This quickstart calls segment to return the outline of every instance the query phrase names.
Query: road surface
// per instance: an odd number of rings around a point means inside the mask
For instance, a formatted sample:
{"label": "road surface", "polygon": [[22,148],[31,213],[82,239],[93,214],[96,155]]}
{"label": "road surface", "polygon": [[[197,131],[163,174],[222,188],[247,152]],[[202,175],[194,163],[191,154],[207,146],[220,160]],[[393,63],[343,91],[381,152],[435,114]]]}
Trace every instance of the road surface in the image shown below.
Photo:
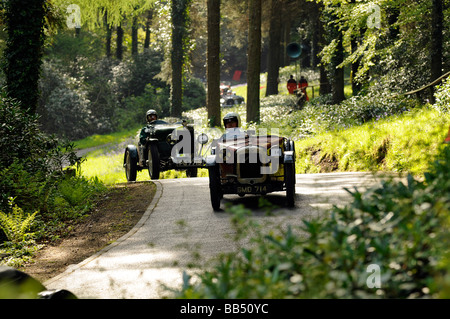
{"label": "road surface", "polygon": [[[43,283],[49,289],[68,289],[80,298],[122,298],[145,298],[158,299],[169,295],[166,287],[181,288],[183,270],[189,273],[208,266],[212,260],[221,252],[228,252],[236,249],[236,244],[232,238],[234,231],[231,225],[229,213],[223,212],[213,212],[210,202],[208,178],[156,180],[157,192],[151,204],[138,224],[126,235],[100,252],[77,265],[72,265],[63,273]],[[246,196],[242,198],[232,195],[225,195],[222,206],[227,202],[234,204],[243,204],[254,211],[252,218],[274,224],[301,224],[302,219],[312,219],[329,207],[347,202],[351,198],[344,188],[366,187],[379,183],[380,179],[365,173],[332,173],[328,174],[304,174],[296,175],[296,208],[284,207],[284,192],[269,194],[266,198],[279,207],[270,217],[258,208],[258,196]]]}

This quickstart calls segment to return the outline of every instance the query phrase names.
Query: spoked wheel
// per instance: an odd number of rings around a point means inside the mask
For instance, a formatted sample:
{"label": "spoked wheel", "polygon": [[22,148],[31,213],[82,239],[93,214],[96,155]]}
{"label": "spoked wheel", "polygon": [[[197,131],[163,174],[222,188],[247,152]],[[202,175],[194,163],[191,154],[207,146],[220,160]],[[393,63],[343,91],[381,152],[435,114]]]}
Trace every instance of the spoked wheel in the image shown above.
{"label": "spoked wheel", "polygon": [[124,165],[125,171],[127,182],[136,181],[137,173],[137,159],[133,158],[129,149],[127,148],[125,152]]}
{"label": "spoked wheel", "polygon": [[156,180],[159,179],[160,171],[160,165],[159,152],[156,144],[151,144],[149,148],[148,157],[148,167],[149,175],[152,180]]}
{"label": "spoked wheel", "polygon": [[208,169],[209,175],[209,181],[210,193],[211,203],[214,210],[216,211],[220,210],[220,202],[223,195],[221,191],[220,183],[220,179],[218,166],[213,166],[215,167],[211,167]]}
{"label": "spoked wheel", "polygon": [[292,163],[285,163],[284,166],[285,181],[286,189],[286,202],[288,207],[294,207],[295,205],[295,165]]}

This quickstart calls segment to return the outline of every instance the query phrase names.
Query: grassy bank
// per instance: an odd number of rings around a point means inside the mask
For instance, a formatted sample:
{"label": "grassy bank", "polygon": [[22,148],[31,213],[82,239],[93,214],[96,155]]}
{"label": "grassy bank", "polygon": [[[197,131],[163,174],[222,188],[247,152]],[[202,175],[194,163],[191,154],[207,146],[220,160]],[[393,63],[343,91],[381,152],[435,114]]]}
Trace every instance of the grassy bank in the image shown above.
{"label": "grassy bank", "polygon": [[[265,100],[261,108],[261,125],[245,124],[245,105],[221,110],[223,114],[230,111],[235,111],[242,115],[244,128],[264,128],[269,129],[278,128],[280,135],[288,136],[296,141],[297,160],[296,165],[297,173],[312,173],[336,171],[374,171],[407,172],[417,175],[426,170],[430,158],[438,153],[448,130],[450,116],[431,108],[421,107],[400,115],[396,115],[343,129],[328,131],[309,119],[310,110],[305,110],[306,114],[299,111],[291,113],[289,96],[281,96],[271,102],[270,98]],[[123,166],[123,153],[127,144],[136,144],[138,128],[129,131],[103,136],[95,136],[86,140],[74,142],[78,145],[104,145],[98,149],[87,154],[86,160],[81,167],[82,175],[89,178],[96,176],[107,185],[126,181]],[[198,130],[206,131],[206,109],[202,108],[184,114],[199,124]],[[161,178],[185,178],[185,172],[174,170],[161,173]],[[137,180],[148,180],[149,173],[145,170],[138,173]],[[199,169],[199,176],[207,176],[207,171]],[[308,131],[320,133],[305,135]]]}
{"label": "grassy bank", "polygon": [[297,173],[311,173],[335,171],[376,171],[409,172],[415,175],[422,173],[428,168],[430,158],[435,157],[442,148],[442,143],[448,131],[450,116],[433,109],[424,108],[414,110],[399,116],[392,117],[343,130],[323,133],[311,138],[297,140]]}

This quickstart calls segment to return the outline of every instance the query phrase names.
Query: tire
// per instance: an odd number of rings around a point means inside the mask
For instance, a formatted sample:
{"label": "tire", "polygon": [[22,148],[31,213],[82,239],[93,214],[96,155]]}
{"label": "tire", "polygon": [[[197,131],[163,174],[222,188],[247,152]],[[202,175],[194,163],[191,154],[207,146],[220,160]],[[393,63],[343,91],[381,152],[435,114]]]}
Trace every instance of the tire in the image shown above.
{"label": "tire", "polygon": [[223,195],[221,191],[220,183],[219,170],[217,166],[213,166],[215,167],[211,167],[208,169],[209,177],[209,181],[210,193],[211,203],[214,210],[215,211],[219,211],[220,209],[220,202]]}
{"label": "tire", "polygon": [[148,159],[148,167],[149,175],[152,180],[158,180],[160,175],[160,161],[158,148],[156,144],[150,144],[149,146]]}
{"label": "tire", "polygon": [[288,207],[294,207],[295,205],[295,164],[291,163],[285,163],[284,166],[285,181],[286,191],[286,203]]}
{"label": "tire", "polygon": [[188,168],[186,171],[186,176],[190,178],[194,178],[198,176],[198,169],[196,168]]}
{"label": "tire", "polygon": [[128,182],[136,181],[137,175],[137,159],[133,158],[129,149],[127,148],[125,152],[124,161],[124,166],[125,170],[126,178]]}

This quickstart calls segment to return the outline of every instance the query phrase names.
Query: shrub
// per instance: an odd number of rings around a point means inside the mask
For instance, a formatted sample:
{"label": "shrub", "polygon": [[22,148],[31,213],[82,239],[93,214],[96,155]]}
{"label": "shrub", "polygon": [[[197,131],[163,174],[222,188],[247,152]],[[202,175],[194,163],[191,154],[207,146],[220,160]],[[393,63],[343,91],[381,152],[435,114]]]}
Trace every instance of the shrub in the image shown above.
{"label": "shrub", "polygon": [[[450,206],[450,148],[447,147],[432,165],[424,180],[420,181],[409,176],[406,184],[395,181],[387,181],[365,193],[357,191],[352,192],[353,202],[342,208],[334,207],[328,216],[315,220],[303,222],[303,227],[291,226],[268,231],[266,227],[247,218],[251,212],[242,206],[232,208],[232,221],[240,238],[250,237],[252,244],[233,254],[226,254],[210,269],[200,273],[196,283],[190,283],[186,273],[183,286],[178,293],[178,298],[421,298],[445,296],[450,271],[449,254],[447,244],[449,239],[448,226]],[[374,266],[380,269],[379,286],[369,275]]]}
{"label": "shrub", "polygon": [[[42,73],[39,85],[42,93],[39,104],[38,111],[42,128],[47,134],[56,134],[61,137],[65,137],[71,139],[75,139],[83,137],[88,134],[93,132],[93,120],[91,113],[87,92],[84,88],[80,80],[75,77],[71,76],[68,72],[64,72],[64,68],[57,62],[44,61]],[[77,70],[77,64],[75,64],[73,69]]]}
{"label": "shrub", "polygon": [[138,96],[144,93],[145,87],[149,84],[156,88],[166,87],[164,83],[154,77],[160,72],[160,64],[162,60],[162,56],[156,51],[147,51],[129,60],[125,60],[112,68],[112,88],[114,93],[119,101],[122,102],[125,98],[133,96]]}
{"label": "shrub", "polygon": [[26,240],[31,235],[27,232],[31,227],[34,220],[38,212],[37,211],[31,214],[25,214],[21,208],[14,204],[14,199],[10,197],[9,201],[10,209],[10,213],[5,213],[2,211],[0,211],[0,228],[5,234],[8,240],[15,244],[19,243]]}
{"label": "shrub", "polygon": [[195,109],[200,108],[206,106],[206,91],[204,86],[201,80],[194,78],[190,78],[185,81],[184,85],[183,94],[183,111]]}
{"label": "shrub", "polygon": [[435,97],[436,101],[434,105],[435,108],[441,112],[445,112],[448,113],[450,112],[450,78],[449,76],[441,85],[437,87],[437,92],[435,93]]}

